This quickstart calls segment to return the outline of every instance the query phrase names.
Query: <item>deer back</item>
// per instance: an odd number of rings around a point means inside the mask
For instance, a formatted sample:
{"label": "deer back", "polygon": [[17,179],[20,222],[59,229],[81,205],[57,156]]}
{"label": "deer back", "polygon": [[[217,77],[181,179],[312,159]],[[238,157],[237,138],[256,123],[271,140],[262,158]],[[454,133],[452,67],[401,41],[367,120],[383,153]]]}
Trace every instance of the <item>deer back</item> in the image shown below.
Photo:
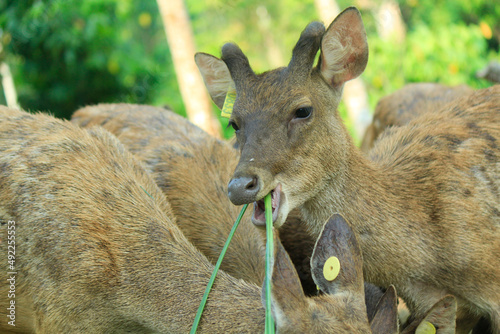
{"label": "deer back", "polygon": [[471,93],[473,90],[465,85],[461,85],[452,87],[433,83],[415,83],[407,85],[395,92],[379,100],[375,109],[372,122],[365,131],[360,147],[362,151],[367,152],[372,148],[374,143],[381,133],[387,128],[393,126],[398,126],[406,124],[413,119],[427,112],[437,112],[448,103]]}

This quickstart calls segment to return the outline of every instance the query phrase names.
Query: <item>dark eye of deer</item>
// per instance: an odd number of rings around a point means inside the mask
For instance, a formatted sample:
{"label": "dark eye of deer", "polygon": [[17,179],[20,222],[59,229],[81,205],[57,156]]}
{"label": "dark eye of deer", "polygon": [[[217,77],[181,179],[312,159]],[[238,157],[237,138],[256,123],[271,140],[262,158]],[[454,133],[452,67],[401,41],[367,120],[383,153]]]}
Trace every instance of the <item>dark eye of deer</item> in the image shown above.
{"label": "dark eye of deer", "polygon": [[295,111],[295,118],[299,119],[303,119],[307,118],[311,115],[313,108],[311,107],[302,107],[304,108],[300,108]]}
{"label": "dark eye of deer", "polygon": [[231,121],[229,121],[228,126],[231,126],[236,132],[239,131],[239,128],[235,122]]}

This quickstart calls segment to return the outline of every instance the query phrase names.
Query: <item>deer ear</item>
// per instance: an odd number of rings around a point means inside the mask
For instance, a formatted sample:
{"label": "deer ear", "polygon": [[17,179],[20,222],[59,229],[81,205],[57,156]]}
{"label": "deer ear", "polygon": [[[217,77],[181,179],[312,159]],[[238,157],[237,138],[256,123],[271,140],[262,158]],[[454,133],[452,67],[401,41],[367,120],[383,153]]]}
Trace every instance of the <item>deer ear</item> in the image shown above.
{"label": "deer ear", "polygon": [[395,288],[391,285],[384,294],[381,298],[376,307],[375,314],[370,324],[371,328],[373,334],[394,334],[398,333],[398,322],[397,301],[397,297]]}
{"label": "deer ear", "polygon": [[453,296],[449,295],[444,297],[433,306],[430,311],[426,316],[424,320],[434,325],[434,327],[439,329],[439,333],[444,333],[453,332],[456,327],[456,319],[457,305],[456,298]]}
{"label": "deer ear", "polygon": [[364,292],[361,251],[353,231],[342,216],[335,214],[330,219],[324,226],[322,231],[316,243],[311,260],[311,268],[313,279],[320,289],[329,294],[336,294],[344,291],[348,291],[359,296],[360,300],[364,300]]}
{"label": "deer ear", "polygon": [[[272,296],[272,311],[278,329],[284,322],[288,322],[287,317],[307,301],[302,288],[300,280],[296,270],[288,254],[279,240],[277,233],[274,233],[274,251],[271,280]],[[262,292],[262,301],[265,308],[265,296],[266,290],[264,281]]]}
{"label": "deer ear", "polygon": [[434,305],[427,313],[423,319],[418,319],[408,325],[402,333],[404,334],[417,333],[427,333],[434,332],[440,334],[455,333],[457,304],[455,296],[447,295],[434,304]]}
{"label": "deer ear", "polygon": [[318,64],[321,73],[328,83],[335,87],[343,84],[348,81],[357,77],[364,71],[368,60],[368,46],[364,26],[359,12],[355,7],[351,7],[341,12],[331,24],[324,35],[321,44],[321,53],[320,60]]}
{"label": "deer ear", "polygon": [[225,62],[218,58],[205,53],[197,53],[195,56],[195,61],[199,69],[211,98],[218,107],[222,109],[225,99],[229,87],[234,87],[234,83]]}

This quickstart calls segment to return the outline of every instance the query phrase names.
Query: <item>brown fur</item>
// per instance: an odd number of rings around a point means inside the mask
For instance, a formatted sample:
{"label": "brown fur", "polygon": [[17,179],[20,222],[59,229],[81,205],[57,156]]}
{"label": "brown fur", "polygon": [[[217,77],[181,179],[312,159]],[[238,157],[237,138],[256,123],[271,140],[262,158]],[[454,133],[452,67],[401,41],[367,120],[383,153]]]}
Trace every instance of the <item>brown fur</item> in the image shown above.
{"label": "brown fur", "polygon": [[[318,66],[296,76],[288,66],[258,75],[231,69],[240,66],[237,61],[225,62],[226,59],[247,59],[238,49],[224,47],[222,61],[205,53],[195,56],[208,86],[217,74],[207,72],[206,64],[229,67],[229,73],[238,72],[233,78],[237,94],[231,121],[237,131],[241,157],[229,187],[231,201],[240,204],[259,200],[281,185],[281,201],[275,227],[281,226],[292,209],[299,207],[314,237],[318,236],[325,222],[335,212],[340,212],[353,227],[363,251],[365,280],[384,287],[393,284],[405,300],[415,317],[421,317],[445,295],[451,294],[457,297],[457,333],[467,333],[483,315],[491,321],[494,333],[500,333],[500,237],[499,171],[500,107],[500,86],[484,89],[457,100],[438,113],[426,113],[403,126],[385,131],[367,158],[355,147],[337,111],[344,81],[359,76],[366,64],[367,44],[359,12],[351,7],[337,17],[322,37],[322,51]],[[305,106],[312,109],[310,117],[298,117],[297,111]],[[239,187],[243,178],[254,180],[251,188]],[[229,53],[241,53],[232,57]]]}
{"label": "brown fur", "polygon": [[449,295],[444,297],[435,304],[426,314],[421,320],[415,321],[402,331],[402,334],[408,334],[415,333],[419,327],[425,322],[431,323],[436,329],[437,334],[451,333],[455,333],[456,305],[456,300],[453,296],[449,296]]}
{"label": "brown fur", "polygon": [[[39,333],[119,333],[130,331],[137,333],[187,333],[190,328],[213,267],[209,262],[184,236],[175,224],[171,210],[163,194],[146,172],[115,138],[102,129],[82,130],[71,124],[42,114],[35,115],[0,107],[0,203],[1,239],[7,240],[7,221],[15,221],[16,231],[16,328]],[[260,288],[220,272],[213,288],[200,324],[200,332],[218,333],[233,332],[262,333],[264,326],[264,311],[260,299]],[[7,270],[1,270],[0,302],[1,332],[13,329],[6,321]],[[7,256],[7,243],[3,241],[0,245],[1,252]]]}
{"label": "brown fur", "polygon": [[465,96],[474,91],[466,85],[462,85],[453,87],[432,83],[414,83],[407,85],[395,92],[382,98],[378,103],[374,113],[372,122],[367,128],[360,146],[362,151],[367,152],[373,147],[375,141],[386,128],[393,126],[398,126],[407,124],[413,119],[426,112],[437,112],[444,106],[452,101]]}

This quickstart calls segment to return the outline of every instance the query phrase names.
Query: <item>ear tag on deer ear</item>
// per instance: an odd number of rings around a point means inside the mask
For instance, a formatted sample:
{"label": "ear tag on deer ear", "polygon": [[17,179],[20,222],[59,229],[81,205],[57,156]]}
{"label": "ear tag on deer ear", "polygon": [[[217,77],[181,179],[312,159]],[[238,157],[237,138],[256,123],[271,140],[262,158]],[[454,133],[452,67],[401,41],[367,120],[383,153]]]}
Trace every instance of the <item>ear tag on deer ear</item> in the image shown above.
{"label": "ear tag on deer ear", "polygon": [[417,328],[415,332],[417,334],[436,334],[436,330],[435,326],[431,323],[427,321],[423,321]]}
{"label": "ear tag on deer ear", "polygon": [[236,98],[236,93],[235,86],[231,85],[228,90],[226,94],[226,96],[221,113],[221,116],[226,118],[230,118]]}
{"label": "ear tag on deer ear", "polygon": [[340,271],[340,263],[338,258],[334,256],[331,256],[333,257],[328,258],[324,265],[323,269],[323,273],[324,277],[327,281],[333,281],[338,275]]}

